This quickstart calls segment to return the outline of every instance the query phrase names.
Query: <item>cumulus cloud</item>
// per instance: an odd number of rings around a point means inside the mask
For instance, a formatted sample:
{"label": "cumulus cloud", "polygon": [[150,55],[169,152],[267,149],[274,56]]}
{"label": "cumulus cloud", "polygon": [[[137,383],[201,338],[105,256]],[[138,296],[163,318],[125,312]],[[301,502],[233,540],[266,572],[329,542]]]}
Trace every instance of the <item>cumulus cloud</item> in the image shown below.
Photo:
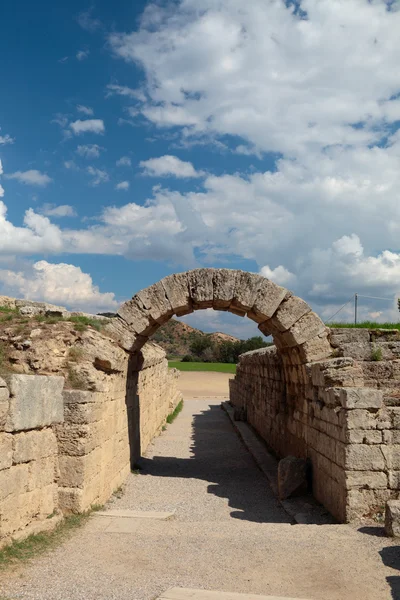
{"label": "cumulus cloud", "polygon": [[399,57],[397,40],[400,23],[400,12],[389,11],[387,1],[335,0],[303,0],[301,4],[306,14],[305,19],[296,11],[294,2],[254,0],[243,10],[242,0],[205,0],[199,12],[197,0],[182,0],[162,7],[157,3],[151,2],[145,11],[138,31],[109,34],[109,43],[115,55],[128,62],[141,65],[146,75],[146,99],[142,102],[141,113],[159,127],[182,126],[183,136],[211,135],[220,136],[228,135],[239,136],[260,150],[278,152],[297,157],[303,152],[338,145],[367,146],[385,138],[387,125],[399,120],[398,82],[395,75]]}
{"label": "cumulus cloud", "polygon": [[260,273],[265,277],[271,280],[277,284],[286,287],[290,286],[296,283],[296,276],[281,265],[272,270],[268,265],[262,267]]}
{"label": "cumulus cloud", "polygon": [[107,172],[106,171],[89,166],[88,168],[87,166],[87,171],[92,177],[92,179],[90,185],[95,186],[97,186],[108,181],[109,181],[109,176]]}
{"label": "cumulus cloud", "polygon": [[45,187],[53,180],[46,174],[42,173],[35,169],[22,172],[18,171],[4,176],[8,179],[13,179],[17,181],[26,185],[30,185],[34,186]]}
{"label": "cumulus cloud", "polygon": [[78,120],[70,123],[70,127],[76,136],[84,133],[88,133],[103,134],[105,131],[104,121],[100,119],[89,119],[85,120]]}
{"label": "cumulus cloud", "polygon": [[77,105],[77,111],[89,116],[92,116],[94,113],[93,109],[84,105]]}
{"label": "cumulus cloud", "polygon": [[190,162],[186,162],[174,156],[169,155],[165,155],[158,158],[154,158],[140,162],[140,167],[142,167],[145,175],[152,177],[168,177],[172,176],[178,178],[193,178],[202,177],[203,173],[197,171]]}
{"label": "cumulus cloud", "polygon": [[78,145],[77,150],[76,148],[76,153],[81,156],[88,159],[94,158],[98,158],[100,156],[100,152],[104,149],[102,147],[96,144],[91,144],[87,145]]}
{"label": "cumulus cloud", "polygon": [[76,53],[76,57],[78,61],[82,61],[88,58],[89,54],[90,54],[89,50],[80,50]]}
{"label": "cumulus cloud", "polygon": [[116,309],[118,304],[113,293],[102,293],[94,283],[90,275],[84,272],[78,267],[71,264],[59,263],[50,263],[43,260],[33,264],[30,268],[26,267],[25,271],[15,271],[7,269],[0,269],[0,284],[2,284],[2,292],[33,300],[45,301],[77,310],[83,310],[91,312],[96,312]]}
{"label": "cumulus cloud", "polygon": [[144,101],[146,98],[145,94],[140,90],[131,88],[127,86],[123,86],[116,84],[107,84],[107,90],[106,97],[117,95],[139,100]]}
{"label": "cumulus cloud", "polygon": [[118,183],[117,183],[115,187],[116,190],[120,190],[127,191],[129,190],[130,184],[128,181],[123,181]]}
{"label": "cumulus cloud", "polygon": [[8,134],[4,135],[0,135],[0,145],[13,144],[15,140]]}
{"label": "cumulus cloud", "polygon": [[73,217],[77,214],[75,210],[72,206],[68,205],[56,205],[47,203],[43,205],[40,209],[40,213],[46,216],[51,217],[49,216],[58,217]]}
{"label": "cumulus cloud", "polygon": [[81,28],[92,33],[102,28],[102,24],[100,20],[93,16],[94,8],[92,7],[87,10],[80,12],[77,18],[78,23]]}
{"label": "cumulus cloud", "polygon": [[127,156],[122,156],[121,158],[116,161],[116,166],[125,166],[130,167],[131,165],[131,159]]}

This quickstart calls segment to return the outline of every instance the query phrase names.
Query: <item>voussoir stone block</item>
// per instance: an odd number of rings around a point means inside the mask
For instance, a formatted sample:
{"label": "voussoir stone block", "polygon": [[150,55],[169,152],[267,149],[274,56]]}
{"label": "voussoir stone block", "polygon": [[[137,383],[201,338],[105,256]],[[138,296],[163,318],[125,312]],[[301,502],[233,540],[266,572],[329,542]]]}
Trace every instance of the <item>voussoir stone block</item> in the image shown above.
{"label": "voussoir stone block", "polygon": [[147,314],[155,321],[160,324],[165,323],[175,313],[169,301],[164,287],[161,282],[159,282],[139,292],[135,297],[141,304],[146,314]]}
{"label": "voussoir stone block", "polygon": [[257,292],[253,305],[248,313],[248,317],[258,323],[262,323],[273,316],[282,302],[290,293],[284,288],[265,278],[264,278]]}
{"label": "voussoir stone block", "polygon": [[277,331],[284,332],[288,330],[302,317],[311,311],[310,306],[300,298],[296,296],[292,296],[282,302],[276,312],[270,320]]}
{"label": "voussoir stone block", "polygon": [[63,422],[64,416],[64,410],[62,394],[64,383],[64,377],[53,376],[12,375],[10,379],[10,406],[5,429],[10,432],[45,427],[57,423]]}
{"label": "voussoir stone block", "polygon": [[301,344],[308,341],[326,331],[326,326],[316,314],[312,312],[308,312],[293,324],[288,331],[282,333],[281,338],[287,346],[293,346]]}
{"label": "voussoir stone block", "polygon": [[158,329],[158,324],[147,314],[138,298],[135,295],[132,299],[124,303],[118,310],[117,315],[129,325],[129,328],[139,335],[148,336],[154,333]]}
{"label": "voussoir stone block", "polygon": [[213,286],[214,269],[201,268],[187,272],[190,295],[195,309],[201,309],[212,308],[213,304],[214,289]]}
{"label": "voussoir stone block", "polygon": [[119,346],[125,350],[130,351],[134,345],[138,336],[137,334],[121,317],[117,316],[111,320],[111,322],[106,325],[103,332],[107,334],[118,342]]}
{"label": "voussoir stone block", "polygon": [[236,281],[239,271],[227,269],[215,269],[213,277],[213,284],[214,288],[213,297],[213,308],[218,310],[227,309],[229,308],[234,297],[236,286]]}
{"label": "voussoir stone block", "polygon": [[236,283],[234,295],[230,308],[245,312],[246,312],[252,309],[256,300],[257,294],[264,280],[264,278],[260,275],[243,271],[237,271]]}
{"label": "voussoir stone block", "polygon": [[166,293],[170,305],[175,315],[180,316],[193,312],[192,303],[189,290],[188,273],[180,273],[176,274],[170,275],[162,279],[160,283],[161,283]]}

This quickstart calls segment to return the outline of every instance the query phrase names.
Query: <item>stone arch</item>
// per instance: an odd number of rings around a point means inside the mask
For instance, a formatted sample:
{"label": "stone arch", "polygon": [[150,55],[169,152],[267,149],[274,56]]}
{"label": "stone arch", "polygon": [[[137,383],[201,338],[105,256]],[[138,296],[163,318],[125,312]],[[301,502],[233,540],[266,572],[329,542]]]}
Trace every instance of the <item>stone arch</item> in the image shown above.
{"label": "stone arch", "polygon": [[217,310],[228,311],[242,317],[246,316],[256,322],[260,331],[266,336],[271,335],[285,366],[302,364],[323,359],[331,355],[332,351],[328,336],[329,330],[306,302],[289,291],[260,275],[240,270],[205,268],[201,268],[181,273],[170,275],[137,293],[132,299],[123,304],[109,326],[109,330],[125,350],[132,353],[137,353],[156,330],[173,316],[181,316],[191,313],[195,310],[210,308]]}

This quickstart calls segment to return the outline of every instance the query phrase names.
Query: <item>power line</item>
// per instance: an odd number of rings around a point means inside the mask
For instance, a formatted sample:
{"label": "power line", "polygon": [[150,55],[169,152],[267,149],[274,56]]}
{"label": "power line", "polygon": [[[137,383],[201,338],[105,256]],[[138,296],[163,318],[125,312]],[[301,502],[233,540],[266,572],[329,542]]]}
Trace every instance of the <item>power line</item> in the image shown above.
{"label": "power line", "polygon": [[358,294],[357,293],[358,297],[373,299],[385,300],[389,301],[393,301],[394,299],[395,298],[391,298],[375,297],[369,296]]}
{"label": "power line", "polygon": [[354,296],[352,296],[349,301],[348,301],[336,312],[328,319],[324,322],[327,323],[330,321],[344,308],[353,301]]}

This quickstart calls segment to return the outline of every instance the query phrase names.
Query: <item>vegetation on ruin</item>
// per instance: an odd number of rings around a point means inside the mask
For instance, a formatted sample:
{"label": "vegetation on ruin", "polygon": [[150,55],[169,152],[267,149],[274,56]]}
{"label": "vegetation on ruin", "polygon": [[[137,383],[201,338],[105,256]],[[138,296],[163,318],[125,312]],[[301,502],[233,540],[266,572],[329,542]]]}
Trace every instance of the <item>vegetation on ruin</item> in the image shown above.
{"label": "vegetation on ruin", "polygon": [[369,321],[364,321],[356,324],[352,323],[343,323],[339,322],[331,323],[327,323],[327,326],[331,328],[353,328],[358,329],[356,328],[377,329],[395,329],[400,330],[400,323],[380,323]]}
{"label": "vegetation on ruin", "polygon": [[216,363],[194,362],[169,361],[169,368],[175,368],[181,371],[205,371],[214,372],[231,373],[236,374],[236,364],[228,363]]}
{"label": "vegetation on ruin", "polygon": [[176,407],[173,412],[168,415],[166,419],[166,422],[169,424],[173,423],[173,422],[177,417],[182,410],[183,408],[183,400],[181,400]]}
{"label": "vegetation on ruin", "polygon": [[[35,557],[49,550],[62,543],[72,532],[86,523],[92,513],[102,509],[103,507],[99,505],[93,505],[90,510],[83,513],[74,514],[64,517],[54,530],[31,535],[20,541],[14,540],[10,545],[6,546],[0,550],[0,570],[22,561],[26,561]],[[49,515],[49,519],[55,515]]]}

